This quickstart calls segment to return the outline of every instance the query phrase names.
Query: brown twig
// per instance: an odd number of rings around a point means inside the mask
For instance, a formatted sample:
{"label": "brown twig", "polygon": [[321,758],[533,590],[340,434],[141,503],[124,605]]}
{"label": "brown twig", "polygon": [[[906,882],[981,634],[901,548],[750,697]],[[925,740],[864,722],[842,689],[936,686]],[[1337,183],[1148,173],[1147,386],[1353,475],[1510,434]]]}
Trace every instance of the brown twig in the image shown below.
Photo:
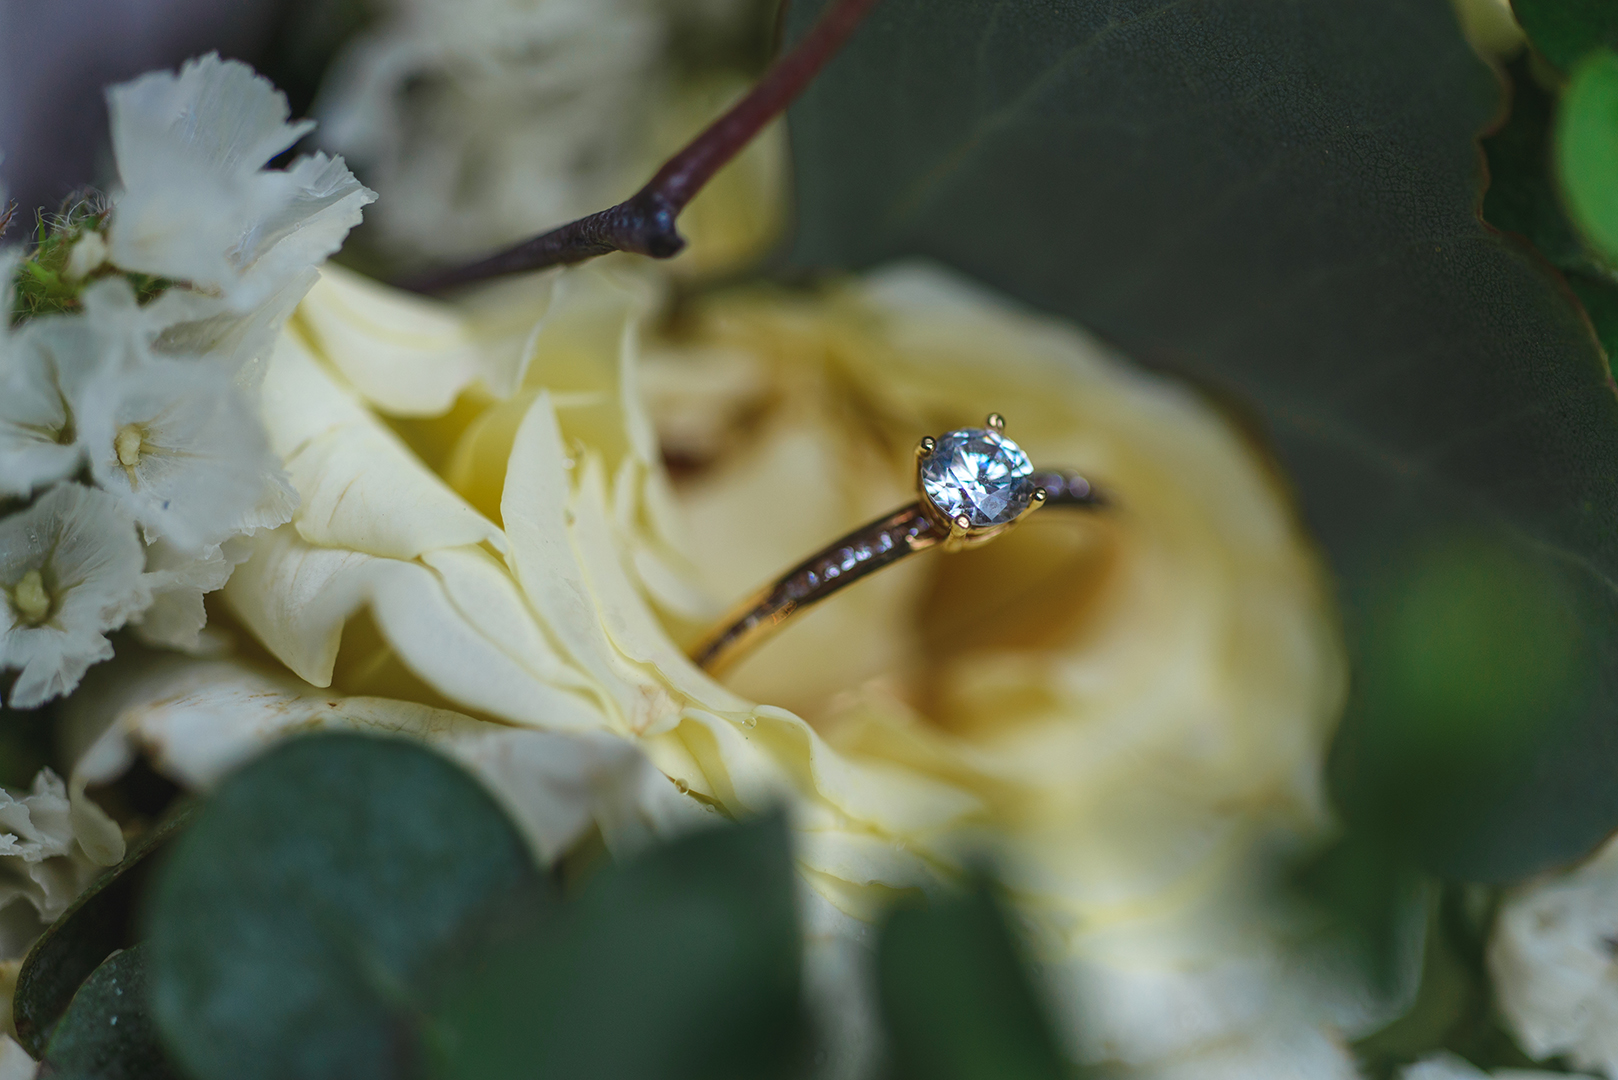
{"label": "brown twig", "polygon": [[878,0],[835,0],[797,46],[778,60],[746,96],[665,163],[650,182],[628,200],[467,265],[400,283],[406,288],[429,294],[500,276],[581,262],[614,251],[626,251],[664,260],[682,251],[686,242],[675,226],[679,214],[719,169],[744,148],[772,120],[785,111],[844,44]]}

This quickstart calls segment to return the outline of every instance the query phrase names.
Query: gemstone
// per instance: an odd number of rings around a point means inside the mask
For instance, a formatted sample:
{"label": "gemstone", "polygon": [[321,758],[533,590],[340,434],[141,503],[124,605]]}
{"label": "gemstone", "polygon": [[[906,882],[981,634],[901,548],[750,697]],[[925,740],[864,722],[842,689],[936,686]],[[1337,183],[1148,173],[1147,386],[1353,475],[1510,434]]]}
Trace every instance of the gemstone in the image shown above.
{"label": "gemstone", "polygon": [[1035,486],[1030,478],[1032,467],[1029,459],[1015,443],[990,429],[961,429],[939,437],[932,452],[920,464],[921,488],[936,509],[951,521],[965,515],[973,528],[991,527],[1012,521],[1028,507]]}

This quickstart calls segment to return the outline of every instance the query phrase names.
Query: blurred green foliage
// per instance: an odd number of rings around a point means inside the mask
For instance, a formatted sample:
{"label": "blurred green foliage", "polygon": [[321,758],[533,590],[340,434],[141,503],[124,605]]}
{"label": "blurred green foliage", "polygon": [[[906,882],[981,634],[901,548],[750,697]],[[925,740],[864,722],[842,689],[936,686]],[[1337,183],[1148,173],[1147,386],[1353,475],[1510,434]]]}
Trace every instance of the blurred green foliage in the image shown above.
{"label": "blurred green foliage", "polygon": [[1513,13],[1537,50],[1554,66],[1564,72],[1570,71],[1587,52],[1601,47],[1618,48],[1618,5],[1609,0],[1512,0]]}
{"label": "blurred green foliage", "polygon": [[137,840],[120,863],[95,880],[31,947],[19,972],[12,1004],[14,1028],[23,1047],[37,1057],[43,1054],[46,1043],[82,982],[116,950],[129,948],[139,941],[135,909],[158,854],[189,822],[194,803],[186,801],[175,806]]}
{"label": "blurred green foliage", "polygon": [[1417,767],[1439,767],[1457,758],[1485,757],[1506,761],[1526,752],[1551,717],[1578,706],[1581,642],[1576,610],[1558,580],[1507,547],[1464,537],[1419,548],[1396,562],[1371,602],[1372,622],[1367,638],[1373,651],[1358,690],[1367,703],[1368,724],[1381,726],[1396,744],[1390,752]]}
{"label": "blurred green foliage", "polygon": [[1618,53],[1601,48],[1586,55],[1573,69],[1561,104],[1556,130],[1557,160],[1568,207],[1582,233],[1612,266],[1618,266]]}
{"label": "blurred green foliage", "polygon": [[[369,1076],[399,1080],[518,1077],[755,1080],[802,1077],[811,1069],[810,1019],[804,1003],[798,877],[783,816],[716,825],[654,847],[620,864],[601,865],[566,899],[530,860],[513,824],[470,776],[419,743],[351,734],[295,737],[226,778],[189,821],[179,814],[55,927],[17,999],[55,1076],[139,1080],[184,1074],[192,1080]],[[1070,1076],[1011,931],[985,880],[970,889],[896,912],[879,934],[874,964],[893,1080],[1040,1080]],[[108,936],[133,905],[122,884],[138,880],[169,833],[183,827],[146,892],[143,942]]]}
{"label": "blurred green foliage", "polygon": [[458,767],[414,742],[343,734],[293,739],[268,752],[221,785],[168,855],[149,892],[146,922],[154,1015],[179,1063],[194,1080],[289,1080],[294,1077],[357,1080],[414,1075],[420,1064],[415,1032],[438,984],[438,955],[514,893],[545,891],[521,835],[483,788]]}
{"label": "blurred green foliage", "polygon": [[1536,1067],[1503,1030],[1494,1009],[1484,957],[1487,933],[1493,914],[1493,892],[1476,887],[1447,886],[1428,907],[1423,974],[1418,995],[1411,1008],[1395,1022],[1354,1045],[1361,1066],[1371,1080],[1395,1080],[1404,1066],[1440,1051],[1453,1052],[1485,1070]]}
{"label": "blurred green foliage", "polygon": [[146,946],[136,945],[113,955],[96,969],[75,994],[68,1009],[51,1038],[43,1057],[42,1074],[57,1080],[178,1080],[179,1074],[171,1067],[148,1011],[148,972],[145,960]]}
{"label": "blurred green foliage", "polygon": [[984,881],[970,891],[923,907],[901,908],[892,914],[881,936],[877,959],[882,1013],[887,1026],[893,1080],[1058,1080],[1071,1075],[1026,972],[1005,918]]}
{"label": "blurred green foliage", "polygon": [[482,945],[449,985],[432,1018],[433,1075],[448,1080],[482,1080],[487,1077],[662,1078],[669,1080],[750,1080],[797,1075],[805,1059],[800,991],[800,942],[794,893],[796,882],[783,818],[775,817],[718,828],[674,841],[600,874],[565,909],[528,912],[513,926]]}

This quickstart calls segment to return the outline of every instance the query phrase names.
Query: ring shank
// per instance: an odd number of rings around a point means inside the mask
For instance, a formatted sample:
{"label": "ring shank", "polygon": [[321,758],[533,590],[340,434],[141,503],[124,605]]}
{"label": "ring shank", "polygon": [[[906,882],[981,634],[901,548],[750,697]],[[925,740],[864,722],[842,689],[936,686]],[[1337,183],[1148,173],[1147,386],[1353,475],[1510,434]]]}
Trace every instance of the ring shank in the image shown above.
{"label": "ring shank", "polygon": [[[947,531],[934,523],[918,501],[838,539],[732,610],[720,624],[720,628],[691,651],[692,661],[711,674],[719,674],[743,654],[776,631],[795,614],[873,572],[910,555],[938,545],[948,537]],[[1079,474],[1063,470],[1037,470],[1032,478],[1046,493],[1046,505],[1093,510],[1107,501]]]}

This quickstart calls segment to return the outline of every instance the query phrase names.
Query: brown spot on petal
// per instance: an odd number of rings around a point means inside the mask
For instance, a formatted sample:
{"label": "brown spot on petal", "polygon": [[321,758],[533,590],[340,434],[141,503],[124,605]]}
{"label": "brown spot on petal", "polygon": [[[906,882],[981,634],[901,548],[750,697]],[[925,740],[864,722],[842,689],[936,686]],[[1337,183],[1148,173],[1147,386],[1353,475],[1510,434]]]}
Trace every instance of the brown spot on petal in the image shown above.
{"label": "brown spot on petal", "polygon": [[1029,682],[1026,670],[1010,682],[1017,684],[1017,700],[1003,699],[992,715],[951,701],[950,687],[963,664],[994,666],[996,657],[1038,663],[1040,653],[1071,650],[1094,624],[1099,602],[1118,563],[1120,544],[1116,527],[1102,519],[1065,516],[1031,520],[1005,537],[975,549],[936,557],[932,580],[917,609],[917,631],[924,663],[919,679],[922,711],[941,726],[964,733],[1005,726],[1018,716],[1042,713],[1049,704],[1039,679]]}

